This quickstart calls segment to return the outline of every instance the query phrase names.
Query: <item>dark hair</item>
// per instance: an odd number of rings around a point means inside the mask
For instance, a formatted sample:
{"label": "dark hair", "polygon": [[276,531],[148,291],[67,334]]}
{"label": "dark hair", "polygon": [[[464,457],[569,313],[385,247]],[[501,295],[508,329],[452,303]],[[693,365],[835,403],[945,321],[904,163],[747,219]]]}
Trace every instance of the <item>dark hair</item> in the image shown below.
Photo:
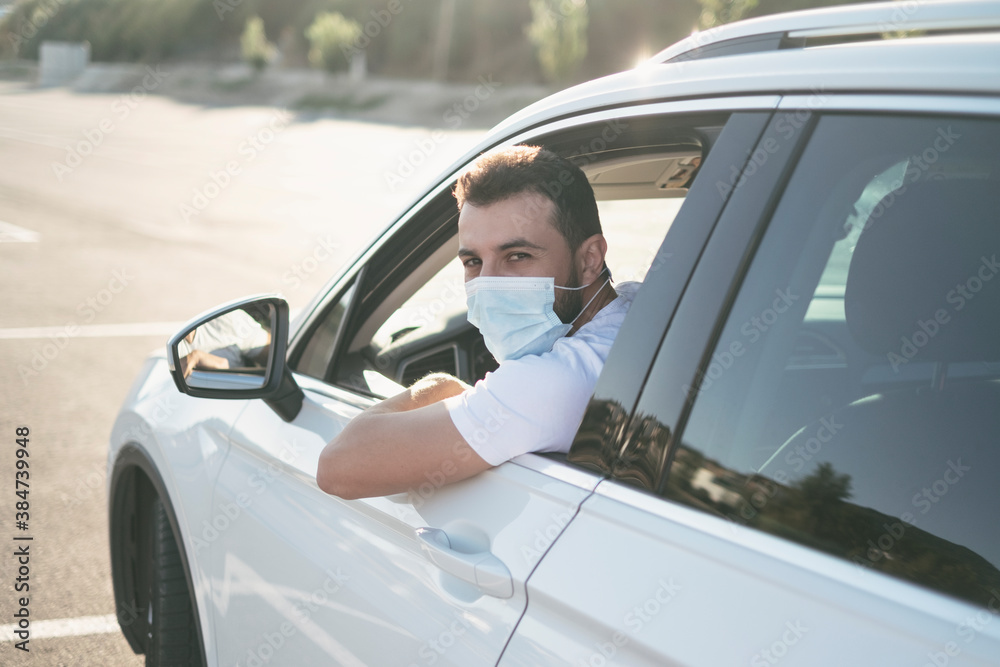
{"label": "dark hair", "polygon": [[583,241],[593,235],[602,233],[594,192],[582,170],[571,162],[548,150],[537,146],[515,146],[483,154],[458,179],[454,194],[460,211],[466,202],[476,206],[486,206],[526,192],[532,192],[542,195],[554,203],[555,209],[553,224],[566,240],[571,251],[575,251]]}

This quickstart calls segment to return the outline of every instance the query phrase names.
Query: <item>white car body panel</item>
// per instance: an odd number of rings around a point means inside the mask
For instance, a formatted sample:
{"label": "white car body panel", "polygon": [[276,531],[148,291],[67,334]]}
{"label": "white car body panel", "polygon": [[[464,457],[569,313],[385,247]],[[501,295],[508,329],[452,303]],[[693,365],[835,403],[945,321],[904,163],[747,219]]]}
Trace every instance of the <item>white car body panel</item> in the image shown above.
{"label": "white car body panel", "polygon": [[1000,38],[993,33],[955,37],[933,37],[868,42],[850,45],[833,45],[796,50],[793,57],[782,51],[746,54],[736,58],[711,59],[642,66],[636,69],[595,80],[555,94],[528,107],[497,126],[491,133],[513,134],[550,118],[581,113],[593,108],[619,106],[651,101],[709,97],[719,99],[721,89],[726,95],[797,94],[816,94],[843,92],[889,93],[910,93],[923,90],[957,94],[995,94],[1000,92]]}
{"label": "white car body panel", "polygon": [[[212,491],[229,449],[229,432],[238,415],[246,408],[248,401],[209,401],[192,398],[177,391],[162,354],[149,358],[130,391],[112,429],[109,452],[109,485],[115,464],[124,446],[135,445],[150,459],[161,477],[179,525],[186,527],[180,535],[191,568],[192,592],[203,626],[206,649],[211,649],[215,636],[211,610],[211,584],[206,560],[200,559],[196,541],[199,528],[212,522]],[[210,665],[215,651],[208,650]]]}
{"label": "white car body panel", "polygon": [[819,8],[809,12],[783,13],[749,19],[697,32],[651,57],[649,63],[660,63],[701,47],[735,39],[779,32],[793,36],[861,35],[874,32],[881,33],[899,30],[921,30],[976,26],[981,28],[1000,27],[1000,14],[993,0],[949,0],[945,2],[897,2],[867,3]]}
{"label": "white car body panel", "polygon": [[[829,665],[831,655],[842,665],[996,665],[1000,651],[1000,590],[994,613],[704,513],[668,502],[616,482],[604,481],[539,566],[529,584],[530,605],[500,665],[739,665]],[[604,586],[582,586],[580,581],[604,581]]]}
{"label": "white car body panel", "polygon": [[[441,486],[447,474],[433,475],[408,496],[344,501],[321,492],[314,481],[319,451],[359,409],[306,388],[306,400],[296,420],[286,424],[261,401],[249,406],[233,429],[231,450],[220,473],[213,503],[214,519],[223,530],[210,542],[213,620],[219,642],[218,664],[246,665],[253,654],[262,660],[273,652],[294,657],[295,664],[494,665],[526,606],[525,580],[597,482],[597,476],[574,470],[576,485],[511,462],[461,483]],[[467,552],[489,551],[508,568],[513,580],[513,595],[505,599],[488,595],[429,562],[415,531],[424,527],[442,529]]]}

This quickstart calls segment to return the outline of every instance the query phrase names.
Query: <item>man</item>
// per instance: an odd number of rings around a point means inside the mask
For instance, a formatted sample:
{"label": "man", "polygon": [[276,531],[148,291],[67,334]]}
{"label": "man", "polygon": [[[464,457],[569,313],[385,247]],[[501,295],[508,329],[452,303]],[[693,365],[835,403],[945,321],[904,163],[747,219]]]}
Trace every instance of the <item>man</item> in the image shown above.
{"label": "man", "polygon": [[179,344],[180,366],[184,378],[188,378],[194,370],[224,370],[246,366],[264,367],[270,349],[271,333],[244,309],[237,309],[217,317],[189,332]]}
{"label": "man", "polygon": [[459,178],[455,193],[459,209],[459,258],[464,265],[470,321],[478,327],[500,367],[472,387],[451,376],[435,373],[357,416],[326,446],[319,459],[317,482],[325,492],[348,499],[394,494],[419,486],[432,474],[444,474],[448,482],[465,479],[527,451],[568,451],[609,350],[638,286],[628,283],[613,289],[605,262],[607,244],[602,233],[593,191],[582,171],[567,160],[539,147],[517,146],[485,154]]}

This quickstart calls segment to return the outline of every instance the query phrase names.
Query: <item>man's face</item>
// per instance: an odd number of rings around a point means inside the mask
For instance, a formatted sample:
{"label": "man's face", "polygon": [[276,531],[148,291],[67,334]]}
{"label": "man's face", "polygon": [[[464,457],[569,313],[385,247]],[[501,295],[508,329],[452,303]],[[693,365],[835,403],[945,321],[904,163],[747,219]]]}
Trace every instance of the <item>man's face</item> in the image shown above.
{"label": "man's face", "polygon": [[[573,256],[566,240],[553,223],[555,205],[551,200],[537,193],[526,192],[480,208],[465,202],[459,217],[459,258],[465,268],[465,281],[478,277],[496,276],[509,277],[553,277],[557,286],[576,287],[579,279]],[[578,291],[568,292],[557,289],[553,309],[564,322],[570,321],[580,310],[581,296]]]}

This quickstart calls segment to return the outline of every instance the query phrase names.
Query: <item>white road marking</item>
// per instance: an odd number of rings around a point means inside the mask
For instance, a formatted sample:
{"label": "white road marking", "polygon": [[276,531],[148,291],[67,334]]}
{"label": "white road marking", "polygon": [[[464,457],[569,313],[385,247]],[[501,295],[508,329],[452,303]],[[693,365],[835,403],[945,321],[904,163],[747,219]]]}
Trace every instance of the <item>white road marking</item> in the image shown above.
{"label": "white road marking", "polygon": [[0,221],[0,242],[39,242],[41,237],[39,233],[5,222]]}
{"label": "white road marking", "polygon": [[151,322],[147,323],[133,323],[90,325],[82,325],[68,324],[63,326],[12,328],[0,329],[0,339],[45,339],[60,336],[65,336],[70,338],[87,337],[171,336],[178,332],[184,323],[180,322]]}
{"label": "white road marking", "polygon": [[[91,616],[46,620],[31,620],[29,628],[29,640],[99,634],[118,633],[120,629],[117,618],[114,614],[100,616]],[[20,637],[15,637],[14,631],[19,629],[17,624],[0,625],[0,643],[7,642],[21,641]]]}
{"label": "white road marking", "polygon": [[56,136],[10,128],[0,128],[0,138],[9,139],[37,145],[42,145],[54,148],[65,150],[72,142]]}

